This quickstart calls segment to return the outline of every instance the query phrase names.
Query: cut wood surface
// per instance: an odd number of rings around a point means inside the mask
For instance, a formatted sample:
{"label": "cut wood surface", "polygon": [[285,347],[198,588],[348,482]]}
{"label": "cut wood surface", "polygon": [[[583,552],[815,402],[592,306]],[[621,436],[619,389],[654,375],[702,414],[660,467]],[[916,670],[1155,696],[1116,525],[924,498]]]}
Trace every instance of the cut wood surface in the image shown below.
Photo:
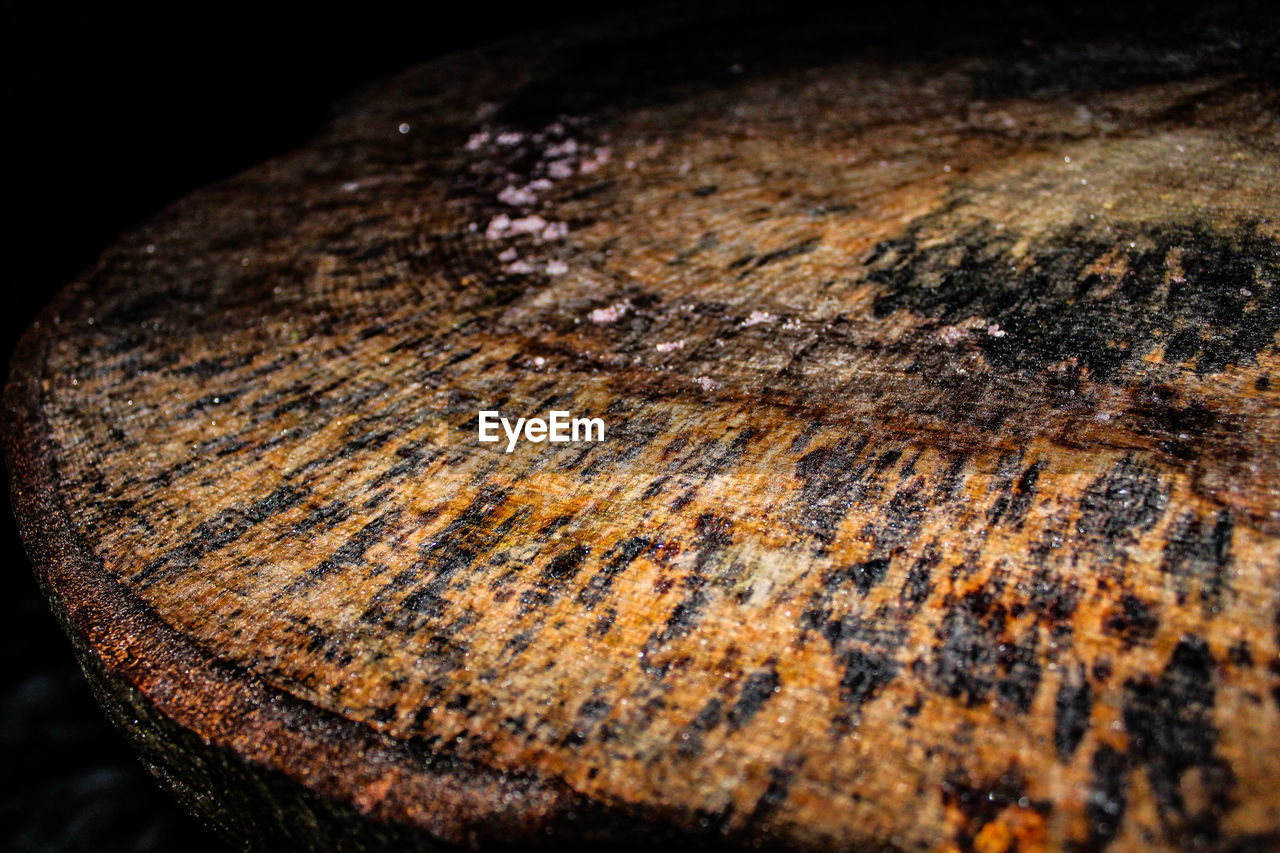
{"label": "cut wood surface", "polygon": [[[37,572],[104,703],[166,785],[231,838],[260,849],[552,843],[994,850],[1277,847],[1280,837],[1280,136],[1275,20],[1258,13],[1153,20],[966,17],[924,22],[881,10],[880,17],[753,14],[636,20],[506,43],[418,68],[348,102],[312,144],[188,197],[117,243],[39,319],[19,348],[6,398],[15,504]],[[527,418],[562,410],[607,424],[603,442],[478,442],[480,411]]]}

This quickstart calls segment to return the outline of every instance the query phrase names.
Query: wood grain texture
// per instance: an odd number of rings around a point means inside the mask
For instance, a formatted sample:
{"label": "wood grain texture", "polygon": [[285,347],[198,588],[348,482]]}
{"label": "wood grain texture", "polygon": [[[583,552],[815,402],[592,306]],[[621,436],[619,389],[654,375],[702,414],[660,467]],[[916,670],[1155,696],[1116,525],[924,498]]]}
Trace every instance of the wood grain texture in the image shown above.
{"label": "wood grain texture", "polygon": [[[760,15],[660,20],[512,42],[416,69],[352,101],[309,146],[185,199],[118,243],[51,307],[23,341],[6,396],[16,505],[39,575],[107,705],[164,781],[229,835],[261,848],[525,842],[979,850],[1269,847],[1280,844],[1280,360],[1280,166],[1275,21],[1241,14],[1167,22],[1091,19],[1081,32],[1027,21],[959,21],[943,57],[910,19]],[[494,445],[475,440],[478,410],[528,417],[562,408],[609,424],[603,443]]]}

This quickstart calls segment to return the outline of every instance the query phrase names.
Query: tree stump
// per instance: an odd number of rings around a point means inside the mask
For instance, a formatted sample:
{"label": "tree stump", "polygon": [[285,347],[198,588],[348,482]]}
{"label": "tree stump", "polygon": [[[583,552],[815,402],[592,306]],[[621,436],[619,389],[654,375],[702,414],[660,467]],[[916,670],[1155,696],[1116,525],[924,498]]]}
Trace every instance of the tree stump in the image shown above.
{"label": "tree stump", "polygon": [[[39,577],[105,706],[167,787],[231,838],[257,848],[398,849],[431,843],[906,849],[1225,848],[1280,845],[1280,267],[1280,159],[1275,21],[1266,15],[1132,20],[1096,8],[1068,21],[962,11],[924,22],[890,9],[868,16],[768,13],[667,17],[516,40],[417,68],[349,102],[312,144],[188,197],[120,241],[45,312],[22,341],[6,396],[15,506]],[[509,418],[598,417],[604,440],[481,442],[481,411]]]}

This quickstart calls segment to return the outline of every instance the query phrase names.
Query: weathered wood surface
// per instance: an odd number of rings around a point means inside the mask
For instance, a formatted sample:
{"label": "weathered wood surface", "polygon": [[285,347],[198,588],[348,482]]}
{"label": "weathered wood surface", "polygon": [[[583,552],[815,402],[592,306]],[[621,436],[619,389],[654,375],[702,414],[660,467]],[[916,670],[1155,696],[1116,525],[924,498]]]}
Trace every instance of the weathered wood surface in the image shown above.
{"label": "weathered wood surface", "polygon": [[[39,573],[108,706],[163,779],[218,826],[262,846],[667,838],[690,844],[983,849],[1201,847],[1280,844],[1280,360],[1280,151],[1273,21],[1124,21],[1020,40],[1020,24],[960,23],[945,57],[912,37],[920,22],[742,17],[720,24],[695,19],[513,43],[414,70],[352,103],[314,144],[184,200],[121,242],[61,296],[23,341],[7,396],[16,505]],[[479,409],[526,417],[561,408],[608,422],[601,444],[478,444]]]}

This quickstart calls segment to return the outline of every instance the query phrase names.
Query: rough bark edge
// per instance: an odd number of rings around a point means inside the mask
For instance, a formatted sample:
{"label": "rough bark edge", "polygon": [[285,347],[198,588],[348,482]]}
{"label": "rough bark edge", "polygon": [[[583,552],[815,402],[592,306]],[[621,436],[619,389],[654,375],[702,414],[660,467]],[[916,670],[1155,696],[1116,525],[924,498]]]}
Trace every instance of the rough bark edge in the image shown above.
{"label": "rough bark edge", "polygon": [[495,847],[574,849],[651,849],[655,843],[680,849],[716,849],[724,842],[713,819],[690,826],[687,814],[649,813],[588,799],[555,779],[504,772],[380,734],[366,726],[317,707],[204,650],[164,622],[147,604],[110,575],[74,526],[60,491],[53,439],[43,409],[46,356],[61,316],[88,288],[82,280],[63,289],[23,334],[14,352],[3,398],[3,441],[15,520],[38,583],[73,648],[95,695],[113,723],[138,750],[145,766],[185,809],[231,843],[248,850],[387,850]]}

